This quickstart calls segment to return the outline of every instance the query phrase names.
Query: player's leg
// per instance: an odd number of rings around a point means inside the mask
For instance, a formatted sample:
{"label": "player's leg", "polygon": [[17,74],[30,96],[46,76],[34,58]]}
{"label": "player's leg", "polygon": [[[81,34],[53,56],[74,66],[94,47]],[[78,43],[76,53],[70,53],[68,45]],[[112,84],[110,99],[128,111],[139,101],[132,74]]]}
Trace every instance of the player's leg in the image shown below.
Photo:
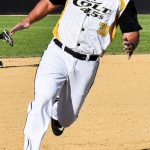
{"label": "player's leg", "polygon": [[[81,60],[77,61],[73,71],[69,73],[68,81],[64,83],[67,85],[61,90],[60,95],[60,99],[57,103],[57,112],[55,108],[55,115],[57,116],[58,120],[63,127],[67,127],[71,125],[76,119],[86,97],[94,81],[96,73],[98,68],[99,62],[97,61],[89,61],[91,62],[84,61],[79,61]],[[65,94],[66,93],[68,94]]]}
{"label": "player's leg", "polygon": [[[74,58],[69,54],[65,52],[61,49],[59,49],[59,53],[61,54],[62,58],[66,65],[66,69],[67,77],[65,82],[58,95],[59,95],[59,97],[58,101],[55,102],[52,107],[52,113],[51,122],[52,130],[54,134],[54,135],[58,136],[62,134],[64,129],[64,128],[60,123],[58,119],[57,113],[58,103],[65,99],[70,99],[68,98],[70,94],[67,90],[68,89],[68,85],[67,81],[69,74],[69,72],[73,72],[71,71],[73,70],[77,60]],[[65,106],[64,109],[66,109]]]}
{"label": "player's leg", "polygon": [[40,148],[40,143],[46,130],[47,130],[50,119],[51,114],[52,100],[54,100],[55,99],[57,94],[63,85],[66,79],[65,69],[65,65],[64,65],[62,60],[60,59],[58,54],[55,53],[57,48],[51,44],[48,49],[44,54],[40,63],[39,67],[37,71],[35,82],[35,94],[34,101],[29,105],[28,114],[26,122],[24,131],[25,137],[24,150],[39,150]]}
{"label": "player's leg", "polygon": [[[70,95],[68,92],[67,82],[66,81],[61,89],[61,90],[58,94],[58,96],[57,96],[55,101],[53,105],[52,106],[51,118],[51,122],[52,132],[55,134],[53,135],[59,136],[63,133],[64,129],[64,128],[60,123],[58,119],[59,118],[58,115],[58,110],[57,112],[58,107],[58,103],[65,99],[69,99],[69,95]],[[66,109],[65,107],[64,109]]]}

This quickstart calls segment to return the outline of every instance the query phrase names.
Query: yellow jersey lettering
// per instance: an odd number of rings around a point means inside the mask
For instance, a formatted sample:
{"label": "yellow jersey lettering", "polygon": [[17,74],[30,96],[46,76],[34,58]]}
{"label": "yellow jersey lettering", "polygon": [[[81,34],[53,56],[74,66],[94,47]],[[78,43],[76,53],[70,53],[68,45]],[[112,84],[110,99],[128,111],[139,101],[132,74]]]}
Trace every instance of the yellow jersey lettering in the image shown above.
{"label": "yellow jersey lettering", "polygon": [[101,22],[100,23],[100,27],[98,31],[97,29],[97,32],[98,34],[104,36],[102,37],[106,37],[109,32],[110,26],[105,24]]}

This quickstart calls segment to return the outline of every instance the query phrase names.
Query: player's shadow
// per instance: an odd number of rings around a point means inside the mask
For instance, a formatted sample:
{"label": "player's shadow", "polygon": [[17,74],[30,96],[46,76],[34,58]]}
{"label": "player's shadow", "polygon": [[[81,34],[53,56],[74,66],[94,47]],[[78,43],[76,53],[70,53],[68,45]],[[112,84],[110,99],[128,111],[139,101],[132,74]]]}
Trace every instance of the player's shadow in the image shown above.
{"label": "player's shadow", "polygon": [[150,150],[150,148],[143,148],[145,149],[140,149],[143,150]]}
{"label": "player's shadow", "polygon": [[3,66],[1,69],[5,68],[3,69],[7,68],[11,68],[22,67],[38,67],[40,65],[38,64],[34,64],[30,65],[20,65],[8,66]]}

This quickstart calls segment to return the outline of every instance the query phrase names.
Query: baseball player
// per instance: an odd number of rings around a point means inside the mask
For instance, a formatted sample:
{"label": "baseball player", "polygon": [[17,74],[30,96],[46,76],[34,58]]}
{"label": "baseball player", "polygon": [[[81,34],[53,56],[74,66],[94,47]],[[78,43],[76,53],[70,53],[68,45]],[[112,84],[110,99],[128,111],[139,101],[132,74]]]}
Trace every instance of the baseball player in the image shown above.
{"label": "baseball player", "polygon": [[5,41],[11,46],[13,46],[13,40],[10,36],[8,31],[6,30],[5,30],[1,33],[0,34],[0,39],[4,40]]}
{"label": "baseball player", "polygon": [[117,25],[119,25],[122,30],[124,51],[127,53],[129,58],[131,57],[139,41],[139,31],[141,27],[138,22],[136,9],[133,0],[60,0],[40,0],[39,2],[26,18],[11,29],[11,34],[13,34],[17,31],[29,28],[31,24],[41,19],[60,5],[66,5],[61,15],[59,20],[54,28],[53,33],[54,36],[43,55],[35,77],[35,93],[34,100],[28,105],[28,113],[24,131],[25,138],[24,139],[24,150],[39,150],[41,141],[48,127],[50,120],[51,122],[52,130],[55,135],[58,136],[62,134],[65,128],[69,127],[76,119],[87,95],[94,81],[99,64],[100,57],[103,56],[106,49],[115,36]]}

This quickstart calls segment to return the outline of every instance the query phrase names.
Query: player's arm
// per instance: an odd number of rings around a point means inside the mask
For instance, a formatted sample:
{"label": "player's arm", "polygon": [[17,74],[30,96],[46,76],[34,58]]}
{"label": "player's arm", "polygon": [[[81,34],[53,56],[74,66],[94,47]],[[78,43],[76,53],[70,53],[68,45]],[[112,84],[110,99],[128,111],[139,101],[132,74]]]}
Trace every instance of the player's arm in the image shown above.
{"label": "player's arm", "polygon": [[36,22],[36,21],[40,20],[44,17],[49,13],[56,9],[59,5],[57,4],[61,4],[60,2],[58,3],[59,0],[40,0],[38,3],[28,15],[26,18],[25,18],[19,23],[10,30],[11,35],[12,34],[16,32],[17,31],[25,29],[30,27],[32,23]]}
{"label": "player's arm", "polygon": [[141,30],[142,29],[138,22],[137,15],[137,11],[135,7],[134,2],[133,0],[130,0],[127,6],[123,12],[119,19],[119,23],[118,21],[121,30],[123,34],[123,41],[124,51],[129,55],[129,59],[132,56],[133,52],[137,46],[139,42],[139,39],[140,35],[139,30]]}

